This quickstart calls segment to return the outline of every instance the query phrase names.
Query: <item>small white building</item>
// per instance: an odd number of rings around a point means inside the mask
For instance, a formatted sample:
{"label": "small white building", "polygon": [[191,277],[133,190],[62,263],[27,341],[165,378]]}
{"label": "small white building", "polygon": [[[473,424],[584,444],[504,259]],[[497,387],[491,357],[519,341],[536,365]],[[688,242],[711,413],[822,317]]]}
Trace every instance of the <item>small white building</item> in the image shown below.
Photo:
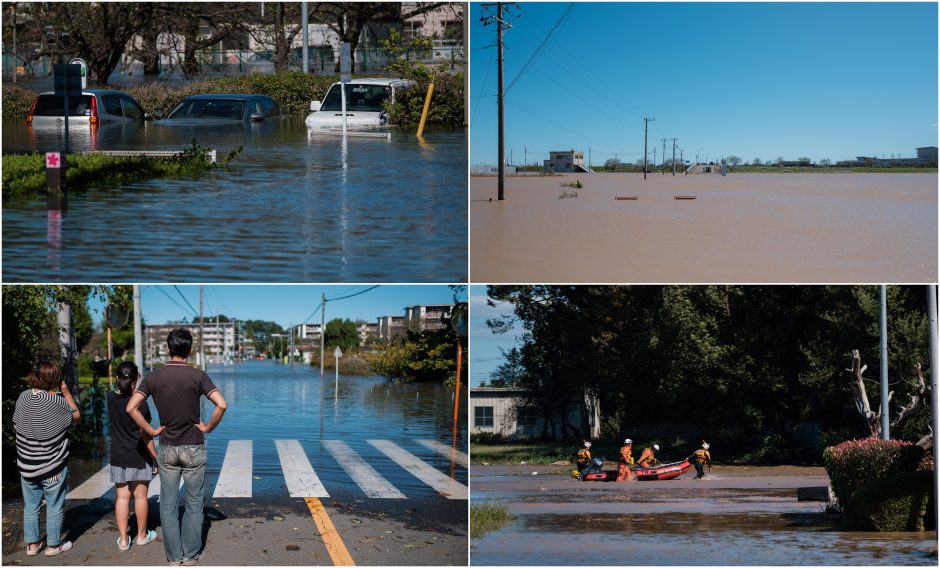
{"label": "small white building", "polygon": [[544,161],[544,171],[558,173],[590,173],[591,171],[584,163],[584,152],[572,150],[565,151],[551,151],[549,159]]}
{"label": "small white building", "polygon": [[[540,409],[528,403],[528,391],[522,389],[485,387],[470,388],[469,398],[471,433],[490,433],[512,439],[531,438],[540,436],[544,430],[545,420]],[[581,437],[600,438],[600,425],[599,402],[595,396],[585,395],[582,400],[573,400],[568,406],[568,423],[579,429]],[[561,416],[549,417],[548,434],[559,439],[572,432],[563,432]]]}

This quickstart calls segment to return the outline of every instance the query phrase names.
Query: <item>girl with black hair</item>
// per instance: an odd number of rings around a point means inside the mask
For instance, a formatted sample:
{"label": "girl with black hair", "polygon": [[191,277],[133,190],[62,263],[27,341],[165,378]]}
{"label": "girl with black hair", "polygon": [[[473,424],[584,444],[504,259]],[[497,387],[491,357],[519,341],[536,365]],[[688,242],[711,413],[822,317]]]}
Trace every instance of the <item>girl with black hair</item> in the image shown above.
{"label": "girl with black hair", "polygon": [[[132,362],[122,362],[117,369],[117,392],[108,392],[108,404],[111,441],[110,464],[110,479],[116,486],[115,514],[119,532],[117,543],[119,550],[128,550],[131,544],[128,532],[130,500],[133,495],[138,530],[136,544],[144,545],[156,539],[156,531],[146,529],[149,506],[147,494],[150,482],[157,473],[157,457],[153,439],[139,428],[126,411],[127,404],[135,390],[140,376],[137,366]],[[140,410],[147,421],[151,420],[149,408],[144,404]]]}

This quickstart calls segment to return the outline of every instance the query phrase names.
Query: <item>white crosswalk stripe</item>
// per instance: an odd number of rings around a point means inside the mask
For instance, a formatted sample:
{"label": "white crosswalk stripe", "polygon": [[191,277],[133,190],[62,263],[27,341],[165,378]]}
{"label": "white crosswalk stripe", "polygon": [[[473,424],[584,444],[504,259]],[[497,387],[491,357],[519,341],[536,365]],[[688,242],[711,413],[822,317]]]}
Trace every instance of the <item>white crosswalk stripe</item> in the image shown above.
{"label": "white crosswalk stripe", "polygon": [[352,450],[345,442],[337,440],[324,440],[323,444],[329,452],[364,492],[369,498],[389,498],[402,499],[408,498],[392,485],[361,457]]}
{"label": "white crosswalk stripe", "polygon": [[282,469],[290,496],[299,498],[314,497],[322,498],[329,496],[310,463],[298,440],[274,440],[278,452]]}
{"label": "white crosswalk stripe", "polygon": [[449,499],[468,499],[468,487],[446,475],[390,441],[386,440],[368,440],[369,443],[416,477]]}
{"label": "white crosswalk stripe", "polygon": [[436,452],[449,460],[453,458],[455,462],[465,468],[468,468],[468,458],[467,454],[456,450],[450,446],[435,440],[417,440],[418,443]]}
{"label": "white crosswalk stripe", "polygon": [[[342,470],[369,498],[388,499],[408,499],[406,495],[390,482],[371,463],[341,440],[323,440],[323,445]],[[274,440],[275,445],[288,491],[291,497],[312,497],[327,498],[329,494],[311,464],[299,440]],[[243,498],[252,496],[253,440],[230,440],[228,444],[219,475],[214,489],[213,498]],[[403,468],[442,495],[450,499],[468,499],[467,487],[389,440],[368,440],[369,444]],[[110,467],[106,466],[66,495],[66,499],[98,499],[104,497],[115,486],[110,480]],[[455,451],[448,445],[432,440],[416,440],[419,444],[466,468],[468,461],[466,453]],[[158,475],[149,484],[148,497],[159,496],[162,487]],[[180,488],[184,485],[181,477]]]}
{"label": "white crosswalk stripe", "polygon": [[230,440],[228,445],[221,472],[213,494],[213,498],[228,497],[251,497],[252,489],[252,440]]}

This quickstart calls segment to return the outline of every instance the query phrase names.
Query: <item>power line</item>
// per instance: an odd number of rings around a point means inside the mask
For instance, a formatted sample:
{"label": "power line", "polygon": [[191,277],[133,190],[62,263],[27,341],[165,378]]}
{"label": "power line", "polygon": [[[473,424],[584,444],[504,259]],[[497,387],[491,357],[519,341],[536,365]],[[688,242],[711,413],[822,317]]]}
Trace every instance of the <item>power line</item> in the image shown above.
{"label": "power line", "polygon": [[374,285],[364,290],[344,296],[333,298],[328,298],[325,300],[329,302],[336,301],[351,298],[363,294],[372,290],[379,287],[381,285]]}
{"label": "power line", "polygon": [[563,22],[570,14],[576,5],[573,1],[551,29],[527,61],[519,72],[506,89],[506,95],[511,90],[514,85],[526,71],[529,66],[541,53],[543,51],[554,34]]}
{"label": "power line", "polygon": [[183,300],[189,307],[194,316],[198,317],[198,313],[189,301],[185,297],[179,289],[177,285],[173,285],[173,287],[177,292]]}
{"label": "power line", "polygon": [[153,287],[160,292],[168,298],[172,302],[184,312],[186,312],[186,308],[179,303],[164,290],[158,286]]}

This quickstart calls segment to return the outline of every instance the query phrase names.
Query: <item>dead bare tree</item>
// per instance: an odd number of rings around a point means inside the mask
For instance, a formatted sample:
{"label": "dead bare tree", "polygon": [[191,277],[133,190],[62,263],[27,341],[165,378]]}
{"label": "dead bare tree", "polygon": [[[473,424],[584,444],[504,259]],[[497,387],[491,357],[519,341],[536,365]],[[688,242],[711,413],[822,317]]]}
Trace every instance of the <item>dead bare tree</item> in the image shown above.
{"label": "dead bare tree", "polygon": [[[863,373],[867,370],[867,365],[862,365],[859,350],[852,350],[851,368],[845,370],[852,376],[850,385],[855,401],[856,407],[868,426],[872,437],[881,437],[881,407],[876,411],[871,408],[864,383]],[[908,421],[912,417],[925,407],[928,394],[920,363],[916,363],[915,368],[918,381],[907,405],[903,406],[897,416],[890,424],[890,431],[896,431],[903,427]],[[928,434],[921,438],[917,443],[926,450],[931,448],[933,443],[933,433],[931,429]],[[888,404],[892,399],[894,392],[889,390],[888,397]]]}

